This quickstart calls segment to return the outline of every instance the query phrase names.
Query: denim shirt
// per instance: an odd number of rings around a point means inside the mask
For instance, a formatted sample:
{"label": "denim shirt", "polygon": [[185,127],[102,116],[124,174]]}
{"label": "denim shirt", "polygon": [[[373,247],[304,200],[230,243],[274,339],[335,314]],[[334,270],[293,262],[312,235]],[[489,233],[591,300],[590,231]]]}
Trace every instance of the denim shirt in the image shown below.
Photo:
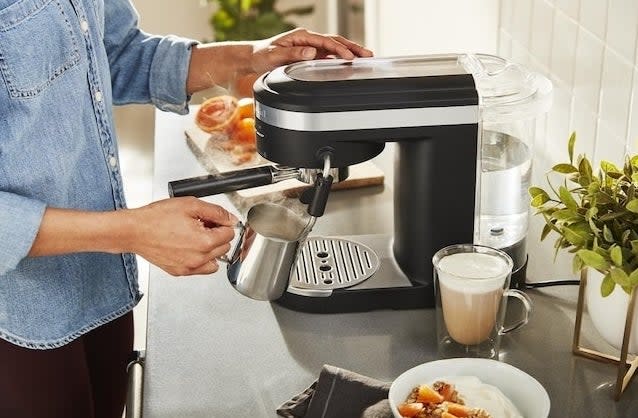
{"label": "denim shirt", "polygon": [[131,310],[141,297],[137,283],[137,268],[133,254],[80,253],[43,257],[26,257],[36,237],[46,206],[88,211],[109,211],[125,208],[125,203],[111,105],[128,103],[151,103],[163,110],[186,114],[188,99],[185,86],[193,41],[172,36],[158,37],[145,34],[137,26],[138,15],[128,0],[0,0],[0,338],[24,347],[42,349],[62,346],[86,332]]}

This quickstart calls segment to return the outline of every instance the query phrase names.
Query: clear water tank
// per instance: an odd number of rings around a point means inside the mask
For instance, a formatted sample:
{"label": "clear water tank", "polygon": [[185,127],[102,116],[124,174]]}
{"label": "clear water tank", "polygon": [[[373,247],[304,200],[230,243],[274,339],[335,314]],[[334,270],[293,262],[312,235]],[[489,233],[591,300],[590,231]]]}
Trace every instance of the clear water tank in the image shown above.
{"label": "clear water tank", "polygon": [[479,160],[480,180],[477,185],[477,217],[475,221],[475,243],[505,250],[514,258],[514,270],[520,269],[526,264],[526,239],[530,209],[528,190],[531,178],[533,147],[535,141],[537,118],[549,110],[552,96],[552,86],[550,81],[542,75],[530,71],[524,67],[495,56],[477,54],[461,57],[464,67],[473,74],[479,95],[480,117],[480,144]]}

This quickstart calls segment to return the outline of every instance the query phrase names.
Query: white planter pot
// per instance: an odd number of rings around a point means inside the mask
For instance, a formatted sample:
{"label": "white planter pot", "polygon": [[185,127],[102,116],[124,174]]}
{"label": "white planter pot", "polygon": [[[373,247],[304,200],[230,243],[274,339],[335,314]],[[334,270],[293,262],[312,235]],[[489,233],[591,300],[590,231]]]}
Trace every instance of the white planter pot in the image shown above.
{"label": "white planter pot", "polygon": [[[618,286],[615,287],[613,292],[607,297],[602,297],[600,289],[602,281],[604,276],[596,270],[588,269],[587,285],[585,289],[585,302],[594,326],[601,336],[611,345],[620,350],[622,343],[625,325],[627,310],[629,303],[629,296],[623,289]],[[638,309],[634,309],[634,318],[632,323],[632,327],[628,352],[633,354],[638,353]]]}

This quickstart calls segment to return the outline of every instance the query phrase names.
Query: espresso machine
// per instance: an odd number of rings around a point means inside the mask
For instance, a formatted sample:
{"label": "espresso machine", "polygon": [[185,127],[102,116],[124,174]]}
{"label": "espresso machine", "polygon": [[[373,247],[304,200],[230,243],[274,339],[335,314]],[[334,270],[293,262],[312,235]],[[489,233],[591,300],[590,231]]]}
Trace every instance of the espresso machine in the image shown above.
{"label": "espresso machine", "polygon": [[275,164],[227,173],[170,182],[170,196],[204,196],[268,184],[294,177],[314,186],[301,196],[313,218],[322,216],[331,182],[347,178],[349,166],[372,159],[382,152],[387,142],[397,143],[394,165],[394,236],[365,235],[342,237],[309,237],[300,250],[285,293],[276,302],[296,310],[314,312],[347,312],[380,309],[409,309],[434,306],[432,255],[445,246],[460,243],[475,243],[505,250],[514,260],[512,287],[523,287],[527,263],[526,240],[529,201],[527,195],[531,173],[531,160],[537,116],[549,110],[552,86],[546,78],[496,56],[477,54],[453,54],[388,58],[362,58],[351,61],[331,59],[303,62],[280,67],[260,77],[254,86],[258,154]]}

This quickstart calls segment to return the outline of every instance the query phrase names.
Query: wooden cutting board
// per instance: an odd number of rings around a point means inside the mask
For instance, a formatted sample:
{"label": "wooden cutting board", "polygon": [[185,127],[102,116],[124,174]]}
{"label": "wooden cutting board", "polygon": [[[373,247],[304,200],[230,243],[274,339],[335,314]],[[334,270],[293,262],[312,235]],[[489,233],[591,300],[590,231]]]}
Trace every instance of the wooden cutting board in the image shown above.
{"label": "wooden cutting board", "polygon": [[[189,115],[189,119],[185,131],[187,143],[198,160],[209,173],[222,173],[254,167],[271,163],[255,153],[253,159],[245,163],[237,164],[231,154],[219,146],[225,138],[206,133],[196,126],[193,119],[200,106],[192,106]],[[384,184],[384,173],[370,161],[367,161],[350,167],[349,176],[346,180],[333,184],[332,190],[349,189]],[[237,192],[240,197],[247,198],[254,198],[268,194],[280,192],[289,197],[296,196],[310,185],[296,180],[287,180],[274,184],[241,190]]]}

